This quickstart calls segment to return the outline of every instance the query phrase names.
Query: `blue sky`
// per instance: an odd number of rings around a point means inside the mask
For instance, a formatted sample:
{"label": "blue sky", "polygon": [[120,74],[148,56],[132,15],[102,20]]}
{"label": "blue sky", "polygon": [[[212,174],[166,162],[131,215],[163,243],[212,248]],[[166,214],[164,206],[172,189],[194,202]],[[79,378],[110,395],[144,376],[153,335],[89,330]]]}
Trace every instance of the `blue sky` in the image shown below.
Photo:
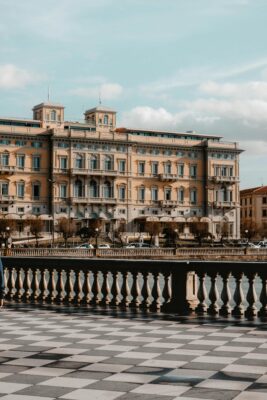
{"label": "blue sky", "polygon": [[51,100],[66,105],[66,119],[82,120],[84,110],[97,104],[100,91],[103,104],[118,110],[118,124],[125,126],[175,130],[179,131],[192,130],[202,133],[223,135],[225,141],[238,141],[245,151],[241,156],[241,188],[267,184],[267,49],[266,45],[267,29],[267,0],[56,0],[22,0],[0,0],[1,17],[0,22],[0,116],[31,117],[32,106],[47,99],[48,86],[51,86]]}

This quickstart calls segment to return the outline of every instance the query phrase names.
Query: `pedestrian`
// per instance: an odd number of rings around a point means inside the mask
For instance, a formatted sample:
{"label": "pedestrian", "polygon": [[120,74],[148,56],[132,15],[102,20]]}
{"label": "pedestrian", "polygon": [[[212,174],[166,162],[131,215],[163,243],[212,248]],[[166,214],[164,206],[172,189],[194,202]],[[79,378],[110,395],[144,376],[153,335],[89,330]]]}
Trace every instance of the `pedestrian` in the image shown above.
{"label": "pedestrian", "polygon": [[3,267],[2,260],[0,257],[0,308],[2,308],[4,304],[4,296],[5,292],[4,279],[4,272]]}

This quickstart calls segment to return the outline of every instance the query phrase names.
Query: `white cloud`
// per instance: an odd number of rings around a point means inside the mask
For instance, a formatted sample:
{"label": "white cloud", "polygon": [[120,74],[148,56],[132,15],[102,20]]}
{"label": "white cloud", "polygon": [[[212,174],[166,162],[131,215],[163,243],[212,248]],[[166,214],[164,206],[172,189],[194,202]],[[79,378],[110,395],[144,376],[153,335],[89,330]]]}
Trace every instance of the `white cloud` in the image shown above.
{"label": "white cloud", "polygon": [[98,86],[84,87],[71,90],[71,94],[83,97],[97,99],[101,96],[101,100],[106,101],[115,99],[121,96],[123,92],[123,87],[120,85],[116,83],[102,83],[102,84]]}
{"label": "white cloud", "polygon": [[0,65],[0,89],[13,89],[22,88],[29,84],[30,84],[39,79],[36,75],[24,69],[18,67],[12,64],[7,64],[3,65]]}
{"label": "white cloud", "polygon": [[267,99],[267,81],[255,81],[239,84],[231,83],[227,83],[221,84],[213,81],[209,81],[200,85],[199,90],[204,93],[207,94],[219,97],[229,97],[245,99]]}

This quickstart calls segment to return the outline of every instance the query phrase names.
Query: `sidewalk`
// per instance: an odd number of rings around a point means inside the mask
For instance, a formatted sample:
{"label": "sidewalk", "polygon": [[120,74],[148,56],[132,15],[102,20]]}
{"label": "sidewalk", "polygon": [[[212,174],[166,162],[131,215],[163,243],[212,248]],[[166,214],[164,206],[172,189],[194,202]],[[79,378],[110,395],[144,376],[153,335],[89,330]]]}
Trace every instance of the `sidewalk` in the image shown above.
{"label": "sidewalk", "polygon": [[267,324],[234,321],[228,322],[222,320],[180,319],[149,315],[135,315],[122,312],[113,313],[62,307],[42,307],[7,305],[0,313],[0,400],[44,400],[57,399],[98,400],[172,400],[176,399],[191,400],[201,399],[220,400],[267,400]]}

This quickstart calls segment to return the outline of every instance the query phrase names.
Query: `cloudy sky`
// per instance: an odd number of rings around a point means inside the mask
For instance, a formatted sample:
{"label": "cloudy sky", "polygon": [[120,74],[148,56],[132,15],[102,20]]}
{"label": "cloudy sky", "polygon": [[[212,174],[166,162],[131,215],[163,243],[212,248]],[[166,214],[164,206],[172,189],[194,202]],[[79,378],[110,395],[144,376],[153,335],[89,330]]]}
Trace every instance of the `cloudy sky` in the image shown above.
{"label": "cloudy sky", "polygon": [[97,105],[100,92],[102,103],[118,110],[118,124],[123,126],[178,130],[194,130],[200,133],[223,135],[225,141],[238,141],[245,151],[241,156],[241,188],[267,184],[267,25],[267,0],[45,0],[0,0],[1,17],[0,22],[0,116],[31,117],[31,107],[47,99],[48,85],[51,92],[51,100],[66,105],[66,119],[82,120],[84,110]]}

